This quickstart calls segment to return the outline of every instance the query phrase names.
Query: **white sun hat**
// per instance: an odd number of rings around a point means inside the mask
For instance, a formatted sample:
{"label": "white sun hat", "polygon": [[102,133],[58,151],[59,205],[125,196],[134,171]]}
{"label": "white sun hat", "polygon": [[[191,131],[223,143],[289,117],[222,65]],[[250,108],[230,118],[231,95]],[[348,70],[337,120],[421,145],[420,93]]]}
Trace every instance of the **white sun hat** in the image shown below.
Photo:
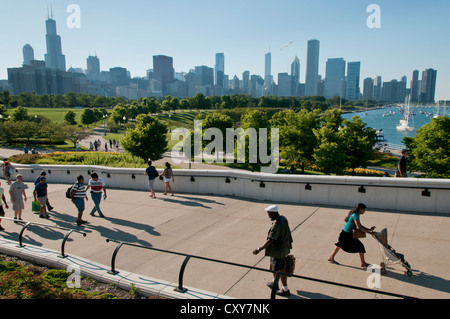
{"label": "white sun hat", "polygon": [[266,206],[265,211],[272,212],[278,212],[278,206],[276,205],[272,205],[267,207]]}

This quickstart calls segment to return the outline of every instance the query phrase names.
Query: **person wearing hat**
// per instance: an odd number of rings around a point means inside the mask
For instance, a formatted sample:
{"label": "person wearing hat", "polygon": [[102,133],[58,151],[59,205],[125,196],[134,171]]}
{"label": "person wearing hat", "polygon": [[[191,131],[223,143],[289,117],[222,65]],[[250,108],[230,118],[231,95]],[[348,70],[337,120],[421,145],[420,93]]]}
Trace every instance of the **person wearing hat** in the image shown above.
{"label": "person wearing hat", "polygon": [[[20,173],[16,177],[16,181],[10,185],[9,191],[11,199],[12,207],[12,208],[14,212],[14,219],[19,221],[22,220],[22,212],[24,208],[24,201],[27,201],[26,191],[27,187],[23,182],[23,177]],[[17,221],[14,222],[17,223]]]}
{"label": "person wearing hat", "polygon": [[[275,272],[279,271],[284,272],[286,264],[286,258],[292,248],[292,243],[293,241],[288,221],[285,217],[279,214],[277,205],[271,205],[265,209],[269,217],[272,221],[271,227],[268,233],[267,239],[264,244],[253,251],[253,254],[256,255],[263,250],[265,250],[265,256],[270,257],[270,270],[274,272],[274,278],[275,280]],[[282,283],[282,288],[277,291],[277,295],[284,296],[290,296],[290,292],[287,285],[287,276],[283,274],[280,278]],[[272,289],[274,284],[274,279],[273,281],[268,283],[267,286]]]}
{"label": "person wearing hat", "polygon": [[[35,179],[34,184],[35,186],[39,184],[40,182],[41,177],[45,177],[46,179],[46,175],[47,175],[45,171],[42,171],[39,176]],[[48,193],[47,191],[46,202],[46,206],[48,211],[52,211],[53,209],[54,208],[50,205],[48,197]]]}
{"label": "person wearing hat", "polygon": [[35,187],[34,191],[33,192],[34,200],[40,203],[40,218],[45,218],[49,219],[50,218],[46,210],[47,192],[47,187],[46,178],[45,176],[41,176],[39,180],[39,182]]}

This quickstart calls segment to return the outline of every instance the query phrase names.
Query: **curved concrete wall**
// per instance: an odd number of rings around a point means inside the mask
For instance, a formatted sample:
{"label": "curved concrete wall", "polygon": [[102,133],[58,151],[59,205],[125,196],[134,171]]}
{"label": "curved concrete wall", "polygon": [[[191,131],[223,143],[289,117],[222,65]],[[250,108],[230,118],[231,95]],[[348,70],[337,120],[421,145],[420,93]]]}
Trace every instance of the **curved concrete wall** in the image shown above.
{"label": "curved concrete wall", "polygon": [[[429,213],[450,213],[450,179],[388,178],[382,177],[321,176],[303,175],[279,175],[258,173],[236,170],[174,170],[175,182],[171,184],[175,192],[222,195],[261,200],[272,202],[283,202],[305,204],[318,204],[344,206],[353,206],[359,202],[363,202],[369,207],[375,209],[383,209]],[[115,168],[98,166],[50,165],[29,165],[13,164],[19,174],[23,175],[25,181],[34,181],[41,171],[46,171],[50,183],[61,183],[74,184],[78,175],[84,175],[86,184],[89,178],[88,174],[95,172],[104,179],[107,185],[112,188],[125,189],[148,190],[147,177],[143,175],[146,169]],[[155,190],[164,191],[164,182],[157,179],[155,183]]]}

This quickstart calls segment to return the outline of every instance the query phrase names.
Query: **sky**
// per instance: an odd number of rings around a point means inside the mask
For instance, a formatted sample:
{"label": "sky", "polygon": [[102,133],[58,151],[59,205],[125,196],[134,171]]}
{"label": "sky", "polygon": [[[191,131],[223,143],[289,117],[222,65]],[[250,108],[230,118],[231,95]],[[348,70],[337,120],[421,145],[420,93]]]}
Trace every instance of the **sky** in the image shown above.
{"label": "sky", "polygon": [[[301,63],[300,81],[305,82],[307,40],[318,39],[320,44],[319,74],[325,77],[326,59],[342,57],[348,62],[361,61],[361,91],[364,77],[382,76],[383,81],[398,80],[406,74],[408,86],[414,69],[421,72],[427,68],[437,69],[436,99],[450,100],[450,24],[448,17],[450,10],[450,0],[314,0],[129,0],[125,1],[109,0],[52,0],[32,0],[10,1],[0,0],[0,29],[2,33],[0,44],[0,79],[7,79],[7,67],[20,67],[23,61],[22,46],[28,43],[34,48],[35,59],[43,60],[46,52],[45,31],[48,8],[52,7],[66,60],[67,67],[86,68],[86,59],[90,54],[99,56],[102,71],[119,66],[127,68],[133,76],[145,76],[147,69],[153,68],[153,55],[167,55],[173,57],[175,72],[186,72],[201,64],[214,68],[216,52],[225,53],[225,73],[232,77],[236,74],[241,80],[243,71],[264,76],[264,54],[270,51],[272,55],[272,74],[277,82],[277,73],[290,72],[290,65],[297,55]],[[373,12],[366,12],[370,4],[376,4],[380,9],[380,28],[369,28],[366,21]],[[66,21],[74,16],[67,10],[70,4],[77,4],[80,10],[79,28],[72,28]],[[288,42],[292,43],[280,51]]]}

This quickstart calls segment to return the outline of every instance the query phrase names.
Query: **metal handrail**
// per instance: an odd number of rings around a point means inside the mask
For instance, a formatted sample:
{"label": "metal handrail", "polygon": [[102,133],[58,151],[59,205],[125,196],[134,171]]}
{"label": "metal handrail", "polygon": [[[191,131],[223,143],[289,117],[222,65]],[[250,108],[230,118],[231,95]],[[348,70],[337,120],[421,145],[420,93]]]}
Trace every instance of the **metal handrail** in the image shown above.
{"label": "metal handrail", "polygon": [[19,234],[19,247],[22,248],[24,247],[23,242],[23,234],[24,232],[30,225],[43,227],[48,228],[55,228],[68,231],[65,235],[62,242],[61,247],[61,254],[57,257],[64,258],[68,257],[69,256],[65,254],[65,246],[66,242],[70,235],[74,232],[79,233],[83,235],[83,237],[86,237],[86,233],[78,230],[60,226],[56,225],[51,225],[34,222],[14,219],[5,217],[0,217],[0,219],[9,220],[21,225],[23,227],[22,228]]}
{"label": "metal handrail", "polygon": [[414,297],[367,288],[361,287],[314,278],[287,273],[279,271],[274,271],[258,267],[220,260],[177,252],[151,247],[144,246],[132,243],[124,242],[108,238],[107,237],[106,242],[113,242],[118,244],[112,256],[111,263],[111,270],[107,272],[113,275],[119,274],[115,267],[115,261],[119,250],[123,245],[146,249],[155,251],[177,255],[186,257],[185,258],[180,269],[178,286],[174,290],[178,292],[184,293],[189,290],[183,286],[183,280],[184,272],[188,262],[191,258],[239,267],[275,274],[275,278],[271,293],[270,299],[276,299],[276,292],[278,288],[278,282],[281,276],[284,275],[295,278],[307,280],[353,289],[400,298],[405,299],[419,299]]}

